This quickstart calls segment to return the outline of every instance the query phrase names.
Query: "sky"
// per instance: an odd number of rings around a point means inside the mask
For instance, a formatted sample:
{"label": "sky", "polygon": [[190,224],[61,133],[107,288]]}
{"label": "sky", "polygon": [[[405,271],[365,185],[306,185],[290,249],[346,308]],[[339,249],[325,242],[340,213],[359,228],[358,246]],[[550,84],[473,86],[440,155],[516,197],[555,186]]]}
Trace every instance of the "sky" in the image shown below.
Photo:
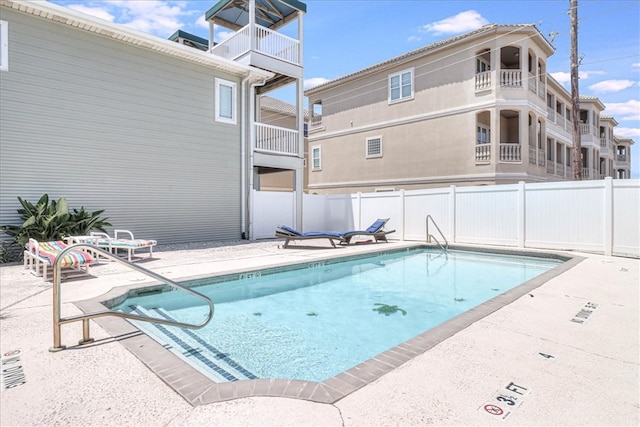
{"label": "sky", "polygon": [[[305,89],[338,78],[430,44],[471,31],[487,24],[534,24],[556,49],[547,64],[547,71],[570,91],[570,0],[306,0],[307,11],[303,18],[304,62]],[[578,16],[579,94],[597,96],[606,107],[604,113],[614,117],[618,123],[614,132],[617,136],[633,138],[632,155],[632,178],[640,178],[640,0],[578,0]],[[179,28],[206,39],[209,35],[208,25],[203,16],[218,0],[165,1],[161,0],[49,0],[54,3],[166,39]],[[220,28],[213,38],[218,42],[229,36],[230,32]],[[284,31],[296,36],[297,22]]]}

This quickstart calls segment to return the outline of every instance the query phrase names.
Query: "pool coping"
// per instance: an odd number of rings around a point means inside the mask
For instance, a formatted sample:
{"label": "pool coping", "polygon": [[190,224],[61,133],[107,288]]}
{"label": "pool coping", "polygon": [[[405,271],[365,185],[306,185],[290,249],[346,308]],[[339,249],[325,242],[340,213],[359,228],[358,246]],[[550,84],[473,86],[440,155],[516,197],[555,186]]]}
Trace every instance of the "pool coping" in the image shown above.
{"label": "pool coping", "polygon": [[[586,258],[577,256],[538,251],[480,247],[460,245],[452,245],[449,249],[559,259],[566,261],[558,266],[467,311],[380,354],[322,382],[288,379],[262,379],[217,383],[187,363],[124,319],[116,317],[100,317],[92,319],[118,342],[126,348],[162,380],[193,406],[257,396],[284,397],[329,404],[334,403],[367,385],[478,321],[527,294],[553,278],[569,270]],[[76,302],[76,306],[85,313],[104,312],[107,307],[105,303],[117,301],[132,292],[159,286],[158,282],[151,284],[126,285],[114,288],[106,294],[92,299]],[[284,263],[267,269],[272,270],[309,264],[309,260]],[[377,250],[374,252],[396,252],[418,247],[434,247],[417,243],[404,248],[388,250]],[[313,260],[357,258],[362,255],[337,257],[329,256]],[[221,273],[211,276],[229,276],[256,269]],[[196,280],[201,277],[188,277],[178,281]]]}

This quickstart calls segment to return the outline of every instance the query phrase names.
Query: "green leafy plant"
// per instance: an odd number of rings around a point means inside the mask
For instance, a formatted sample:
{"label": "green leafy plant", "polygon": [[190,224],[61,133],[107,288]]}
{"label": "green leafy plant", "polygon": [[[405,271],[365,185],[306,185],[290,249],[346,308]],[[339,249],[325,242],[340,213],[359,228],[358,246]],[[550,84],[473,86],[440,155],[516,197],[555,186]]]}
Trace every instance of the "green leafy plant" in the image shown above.
{"label": "green leafy plant", "polygon": [[101,217],[104,210],[89,212],[83,207],[70,212],[66,198],[62,197],[57,200],[50,200],[48,195],[44,194],[35,205],[19,196],[18,199],[22,207],[17,210],[22,224],[18,225],[9,225],[1,226],[0,231],[14,238],[11,246],[17,246],[18,254],[30,238],[40,241],[60,240],[68,236],[79,235],[85,235],[94,230],[106,233],[105,227],[112,225],[106,219]]}

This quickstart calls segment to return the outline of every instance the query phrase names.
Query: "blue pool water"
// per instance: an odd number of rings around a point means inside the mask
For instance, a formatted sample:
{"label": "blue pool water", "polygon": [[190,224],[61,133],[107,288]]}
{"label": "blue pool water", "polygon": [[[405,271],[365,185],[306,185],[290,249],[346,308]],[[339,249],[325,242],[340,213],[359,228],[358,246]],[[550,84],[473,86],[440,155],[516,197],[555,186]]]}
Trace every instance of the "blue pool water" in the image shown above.
{"label": "blue pool water", "polygon": [[[199,285],[196,289],[212,298],[216,305],[215,316],[203,330],[188,330],[134,321],[140,329],[217,382],[259,378],[283,378],[321,382],[448,320],[560,264],[561,260],[459,251],[438,252],[427,249],[394,252],[347,261],[324,261],[308,264],[291,271],[249,273],[233,280],[217,278],[215,283]],[[190,295],[178,290],[130,298],[114,309],[198,324],[206,317],[207,307]]]}

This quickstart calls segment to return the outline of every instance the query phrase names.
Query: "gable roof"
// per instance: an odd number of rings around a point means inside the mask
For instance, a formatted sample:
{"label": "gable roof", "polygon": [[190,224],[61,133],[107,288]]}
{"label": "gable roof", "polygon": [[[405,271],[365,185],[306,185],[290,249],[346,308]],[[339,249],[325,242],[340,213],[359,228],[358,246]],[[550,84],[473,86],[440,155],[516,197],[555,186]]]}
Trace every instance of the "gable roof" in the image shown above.
{"label": "gable roof", "polygon": [[[297,107],[291,104],[286,102],[269,96],[263,95],[260,101],[260,106],[262,109],[284,114],[293,116],[297,116]],[[304,113],[304,117],[308,119],[308,112],[305,108]]]}
{"label": "gable roof", "polygon": [[493,32],[494,33],[500,31],[517,32],[524,31],[532,32],[539,37],[548,55],[550,55],[556,50],[538,30],[535,24],[513,24],[509,25],[489,24],[470,32],[434,43],[398,56],[358,71],[321,84],[305,91],[305,95],[309,95],[321,89],[325,89],[335,85],[344,83],[357,78],[383,70],[387,68],[394,67],[402,63],[430,54],[439,49],[452,46]]}
{"label": "gable roof", "polygon": [[273,73],[242,64],[183,45],[135,30],[120,24],[116,24],[61,6],[44,1],[4,0],[0,0],[0,6],[55,22],[63,25],[67,25],[77,30],[96,34],[138,47],[151,50],[159,53],[220,70],[236,75],[244,76],[251,74],[258,80],[273,78]]}
{"label": "gable roof", "polygon": [[[257,24],[267,28],[276,29],[281,27],[297,17],[299,12],[306,13],[306,5],[300,1],[294,0],[255,0],[255,6],[256,10],[255,17]],[[249,23],[249,0],[221,0],[205,13],[205,20],[210,21],[223,26],[237,31]]]}

